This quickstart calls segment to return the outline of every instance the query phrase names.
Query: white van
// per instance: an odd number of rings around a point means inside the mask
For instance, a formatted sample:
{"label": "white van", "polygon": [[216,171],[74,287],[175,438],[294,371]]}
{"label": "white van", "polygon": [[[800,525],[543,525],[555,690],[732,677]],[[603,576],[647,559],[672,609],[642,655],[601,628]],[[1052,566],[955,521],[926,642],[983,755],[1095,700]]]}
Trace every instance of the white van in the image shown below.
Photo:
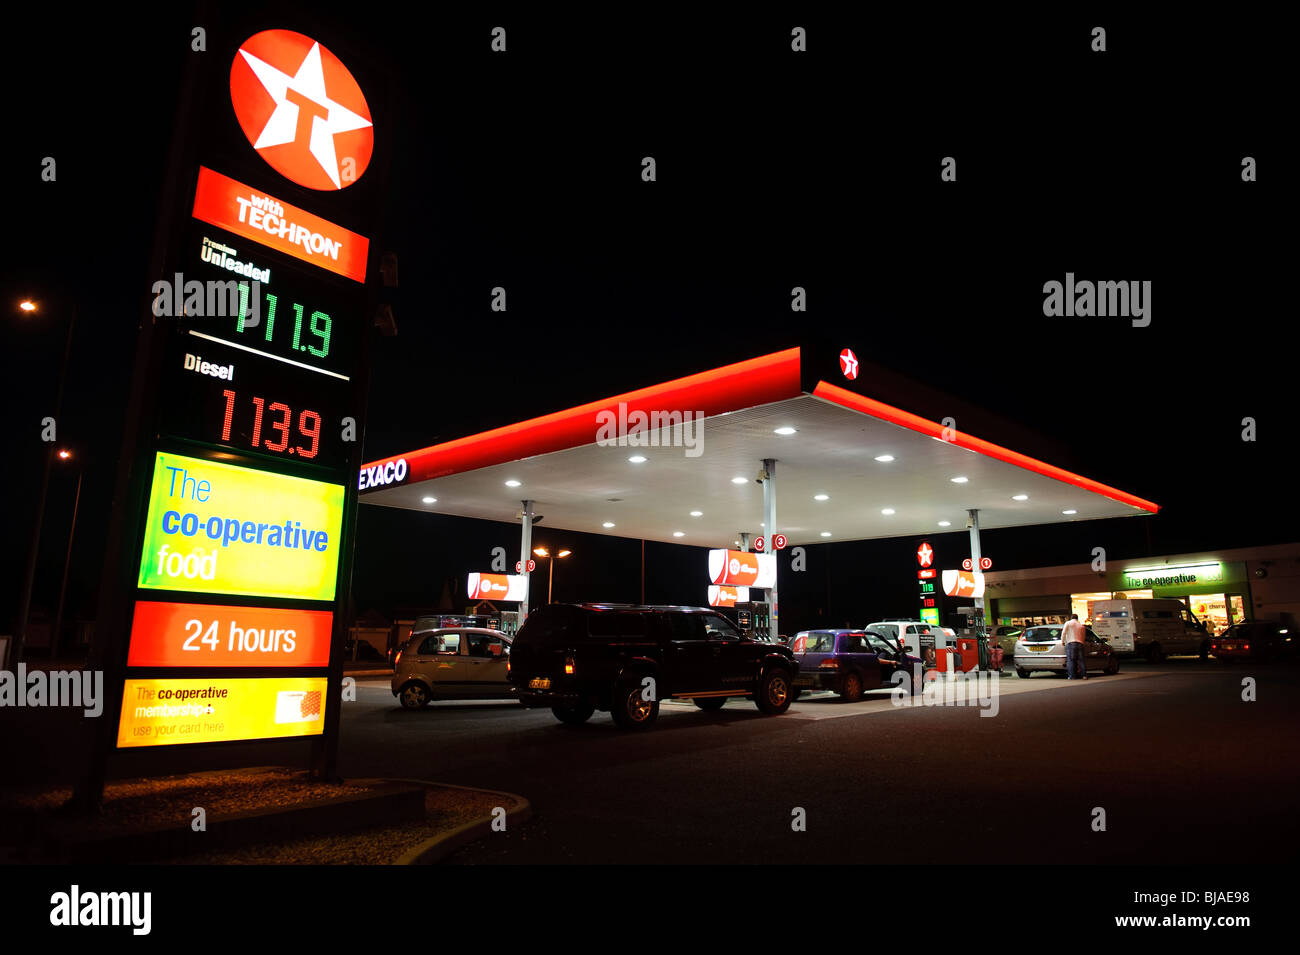
{"label": "white van", "polygon": [[1210,649],[1210,635],[1204,626],[1181,600],[1166,598],[1129,598],[1093,602],[1092,629],[1106,641],[1116,653],[1145,656],[1150,662],[1158,662],[1170,654],[1196,654],[1206,660]]}
{"label": "white van", "polygon": [[915,619],[903,620],[880,621],[868,624],[865,629],[878,631],[890,639],[902,643],[908,654],[921,658],[926,666],[935,666],[935,649],[956,645],[956,639],[944,628]]}

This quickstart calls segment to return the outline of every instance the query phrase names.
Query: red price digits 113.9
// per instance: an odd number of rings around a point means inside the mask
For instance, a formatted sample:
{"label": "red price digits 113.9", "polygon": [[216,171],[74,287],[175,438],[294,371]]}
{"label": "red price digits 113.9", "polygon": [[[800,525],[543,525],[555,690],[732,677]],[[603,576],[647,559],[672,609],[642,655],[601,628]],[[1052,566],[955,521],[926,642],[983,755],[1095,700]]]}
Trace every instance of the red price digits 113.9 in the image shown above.
{"label": "red price digits 113.9", "polygon": [[[320,414],[310,410],[303,410],[298,414],[297,427],[299,434],[310,439],[310,448],[300,446],[289,447],[289,429],[293,413],[290,407],[280,402],[274,402],[267,406],[262,397],[255,396],[251,399],[254,407],[254,418],[250,446],[255,449],[260,446],[268,451],[295,454],[304,459],[314,458],[318,454],[320,427]],[[229,443],[237,395],[234,390],[223,390],[226,404],[221,440]],[[265,416],[270,431],[278,433],[278,439],[274,440],[269,436],[263,440],[262,431]]]}

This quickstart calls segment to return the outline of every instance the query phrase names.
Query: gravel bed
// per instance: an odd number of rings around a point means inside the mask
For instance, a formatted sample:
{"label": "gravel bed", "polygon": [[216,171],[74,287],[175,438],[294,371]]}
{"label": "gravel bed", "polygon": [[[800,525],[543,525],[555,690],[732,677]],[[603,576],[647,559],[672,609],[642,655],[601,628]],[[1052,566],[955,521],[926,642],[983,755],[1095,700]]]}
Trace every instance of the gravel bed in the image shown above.
{"label": "gravel bed", "polygon": [[70,834],[91,829],[145,827],[182,821],[188,826],[194,808],[202,807],[209,817],[254,810],[288,807],[316,800],[365,793],[371,787],[347,783],[339,784],[313,780],[305,772],[282,769],[263,769],[251,771],[208,772],[140,780],[116,781],[106,783],[101,813],[93,819],[68,816],[55,820],[50,814],[72,798],[72,788],[10,794],[2,808],[14,814],[43,816],[45,821]]}
{"label": "gravel bed", "polygon": [[173,864],[223,865],[238,864],[271,865],[391,865],[408,851],[426,840],[470,822],[490,815],[495,807],[502,806],[510,813],[515,807],[515,801],[495,793],[430,785],[425,793],[426,818],[425,822],[373,828],[342,834],[252,846],[236,850],[191,855],[169,861]]}

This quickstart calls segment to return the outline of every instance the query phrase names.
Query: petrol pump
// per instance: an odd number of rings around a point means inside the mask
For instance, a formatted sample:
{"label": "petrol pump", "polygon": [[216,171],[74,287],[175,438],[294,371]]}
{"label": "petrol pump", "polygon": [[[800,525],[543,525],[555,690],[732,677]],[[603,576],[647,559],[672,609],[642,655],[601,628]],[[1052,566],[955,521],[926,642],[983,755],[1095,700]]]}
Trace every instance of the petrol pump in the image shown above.
{"label": "petrol pump", "polygon": [[[977,606],[965,606],[956,608],[962,622],[959,631],[959,651],[974,641],[975,661],[980,670],[990,670],[990,658],[984,612],[984,608]],[[974,667],[964,665],[962,669],[970,669]]]}
{"label": "petrol pump", "polygon": [[770,625],[771,607],[767,602],[754,601],[736,602],[735,607],[737,624],[743,635],[752,639],[756,633],[766,634]]}

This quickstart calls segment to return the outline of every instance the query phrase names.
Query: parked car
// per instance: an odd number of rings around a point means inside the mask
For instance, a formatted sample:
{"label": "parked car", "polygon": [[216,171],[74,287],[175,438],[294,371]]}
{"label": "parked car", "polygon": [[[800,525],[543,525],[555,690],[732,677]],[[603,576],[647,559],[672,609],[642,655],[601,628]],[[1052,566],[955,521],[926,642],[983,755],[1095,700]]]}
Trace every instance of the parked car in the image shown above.
{"label": "parked car", "polygon": [[1106,639],[1116,653],[1141,655],[1154,664],[1173,654],[1198,654],[1203,660],[1209,657],[1211,637],[1205,626],[1179,599],[1169,598],[1130,598],[1100,601],[1093,603],[1093,625],[1099,635]]}
{"label": "parked car", "polygon": [[807,630],[796,635],[791,645],[799,670],[795,680],[796,697],[802,690],[831,690],[850,702],[859,701],[865,691],[893,685],[893,674],[900,670],[912,673],[912,666],[921,664],[920,658],[906,654],[901,647],[875,630]]}
{"label": "parked car", "polygon": [[[1015,658],[1016,673],[1021,678],[1029,678],[1034,672],[1045,671],[1067,674],[1066,657],[1062,633],[1063,625],[1044,625],[1026,628],[1017,639]],[[1118,654],[1090,628],[1085,627],[1085,647],[1084,656],[1085,672],[1101,671],[1107,674],[1117,673],[1119,669]]]}
{"label": "parked car", "polygon": [[482,628],[442,628],[413,635],[395,657],[391,691],[406,709],[421,709],[432,700],[451,699],[510,699],[516,692],[508,679],[508,663],[512,642],[504,632]]}
{"label": "parked car", "polygon": [[1292,630],[1276,622],[1250,621],[1233,625],[1211,640],[1211,652],[1217,659],[1228,661],[1239,659],[1274,660],[1292,656],[1295,649]]}
{"label": "parked car", "polygon": [[748,638],[724,616],[710,608],[582,603],[578,604],[548,604],[532,613],[516,635],[510,655],[509,676],[525,706],[549,708],[563,723],[582,724],[598,709],[609,711],[615,723],[623,729],[644,729],[656,720],[661,699],[690,699],[701,710],[718,711],[729,697],[750,697],[764,714],[779,715],[787,711],[798,666],[789,646]]}

